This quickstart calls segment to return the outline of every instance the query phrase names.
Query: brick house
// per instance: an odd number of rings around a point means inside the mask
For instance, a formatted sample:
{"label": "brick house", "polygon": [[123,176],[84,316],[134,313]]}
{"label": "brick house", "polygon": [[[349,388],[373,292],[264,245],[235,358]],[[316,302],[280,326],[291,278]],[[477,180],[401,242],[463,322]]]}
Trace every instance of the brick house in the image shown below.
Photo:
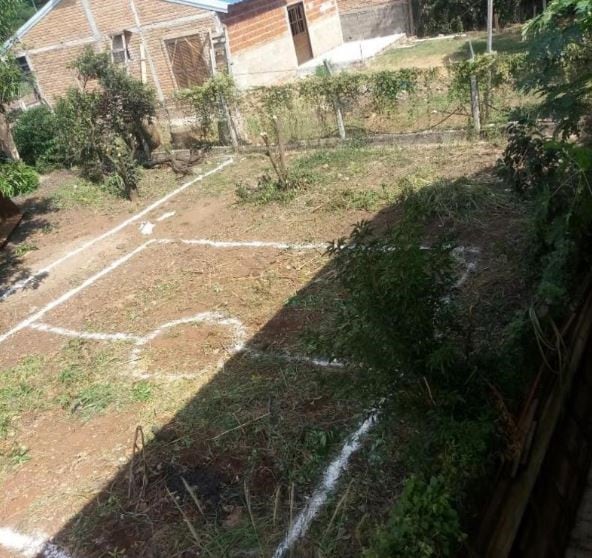
{"label": "brick house", "polygon": [[85,47],[91,46],[97,50],[110,50],[113,61],[126,66],[131,75],[153,86],[161,103],[166,104],[173,99],[177,90],[202,83],[216,71],[226,67],[242,88],[281,81],[296,74],[299,65],[341,44],[343,39],[336,0],[51,0],[22,26],[8,43],[24,72],[31,72],[36,78],[36,93],[50,105],[76,83],[76,74],[69,66]]}
{"label": "brick house", "polygon": [[411,0],[337,0],[343,33],[344,41],[360,40],[400,33],[415,34],[415,28],[411,6]]}

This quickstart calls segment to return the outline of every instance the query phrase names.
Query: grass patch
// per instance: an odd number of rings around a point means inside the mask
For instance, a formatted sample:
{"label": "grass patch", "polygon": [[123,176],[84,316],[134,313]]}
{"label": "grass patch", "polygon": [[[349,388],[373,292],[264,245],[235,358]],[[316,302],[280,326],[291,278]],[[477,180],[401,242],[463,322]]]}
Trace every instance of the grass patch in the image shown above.
{"label": "grass patch", "polygon": [[334,199],[329,202],[327,208],[331,210],[358,210],[373,211],[391,202],[396,198],[393,189],[384,183],[379,191],[371,190],[356,190],[348,188],[338,193]]}
{"label": "grass patch", "polygon": [[16,257],[22,257],[31,252],[39,249],[35,244],[27,242],[22,242],[15,246],[12,250],[12,255]]}
{"label": "grass patch", "polygon": [[508,205],[508,199],[504,200],[500,194],[495,192],[490,186],[476,181],[469,181],[466,177],[451,181],[438,180],[434,182],[430,182],[420,179],[409,178],[402,181],[400,186],[401,192],[398,197],[398,201],[403,204],[407,213],[425,219],[436,219],[441,222],[448,221],[466,222],[474,217],[477,212],[494,208],[498,209]]}
{"label": "grass patch", "polygon": [[13,424],[22,414],[40,409],[44,407],[43,389],[38,380],[43,368],[44,362],[43,358],[36,356],[26,357],[18,366],[0,372],[0,438],[4,437],[12,430]]}
{"label": "grass patch", "polygon": [[[472,41],[476,54],[482,54],[486,52],[487,37],[485,32],[472,32],[452,38],[427,40],[418,42],[412,46],[403,48],[395,46],[375,58],[370,64],[371,70],[392,70],[404,68],[420,67],[421,68],[443,66],[448,63],[466,60],[469,56],[469,41]],[[506,54],[512,54],[528,51],[529,43],[522,40],[521,30],[519,26],[515,26],[494,35],[494,50],[499,53]]]}
{"label": "grass patch", "polygon": [[82,207],[97,209],[102,208],[116,200],[123,202],[124,198],[123,194],[119,190],[108,184],[99,184],[93,183],[87,180],[80,179],[74,182],[68,182],[59,187],[52,196],[54,205],[59,209],[63,210]]}

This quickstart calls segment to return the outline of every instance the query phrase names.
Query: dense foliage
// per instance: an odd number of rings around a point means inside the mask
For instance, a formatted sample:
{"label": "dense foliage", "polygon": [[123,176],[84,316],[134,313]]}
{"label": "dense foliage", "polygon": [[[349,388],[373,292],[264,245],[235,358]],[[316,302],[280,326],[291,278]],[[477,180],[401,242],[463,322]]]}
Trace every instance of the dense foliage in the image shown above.
{"label": "dense foliage", "polygon": [[238,99],[238,91],[232,78],[227,74],[218,74],[208,80],[202,85],[181,91],[178,95],[179,99],[187,102],[191,106],[203,140],[207,139],[213,131],[214,124],[225,122],[227,126],[233,126],[233,122],[226,122],[230,117],[230,113],[236,106]]}
{"label": "dense foliage", "polygon": [[[430,35],[456,33],[483,28],[486,24],[487,12],[487,2],[475,2],[471,0],[413,0],[417,30],[419,35]],[[522,21],[527,17],[531,16],[533,7],[536,3],[531,0],[495,0],[495,10],[499,17],[502,24],[512,23]]]}
{"label": "dense foliage", "polygon": [[[357,230],[349,241],[349,248],[337,250],[339,277],[345,293],[340,319],[349,320],[332,344],[336,349],[336,356],[344,354],[369,367],[378,381],[390,384],[399,415],[408,408],[422,425],[409,447],[413,472],[421,472],[421,478],[410,480],[394,508],[390,521],[378,531],[367,553],[372,557],[415,556],[457,556],[460,528],[472,503],[472,486],[491,475],[491,465],[512,452],[512,419],[506,401],[519,401],[527,387],[543,341],[551,353],[559,327],[584,275],[592,270],[592,258],[589,248],[592,238],[592,152],[586,127],[591,99],[588,50],[592,18],[592,3],[580,0],[554,0],[545,13],[526,27],[526,33],[534,40],[534,48],[520,64],[524,88],[542,95],[540,114],[553,115],[558,132],[570,135],[569,141],[552,139],[527,120],[511,124],[500,170],[528,214],[532,230],[526,281],[532,294],[530,309],[517,312],[499,341],[474,346],[470,326],[472,309],[464,306],[445,281],[437,292],[430,292],[427,277],[436,286],[451,268],[437,250],[420,253],[419,239],[414,240],[410,251],[404,223],[394,231],[375,231],[375,235],[399,243],[393,250]],[[458,69],[463,85],[469,72],[491,72],[494,59],[482,59]],[[416,393],[423,380],[434,403],[432,409]],[[405,209],[413,208],[414,221],[423,216],[406,198]],[[417,270],[416,263],[423,259],[432,263]],[[407,286],[417,282],[429,292]],[[390,347],[396,347],[396,354],[389,355]],[[559,355],[556,372],[561,372]]]}
{"label": "dense foliage", "polygon": [[54,157],[55,141],[57,133],[56,117],[51,109],[43,104],[32,108],[20,114],[13,130],[14,138],[21,157],[25,162],[31,165],[38,165],[42,166],[51,163]]}
{"label": "dense foliage", "polygon": [[384,529],[379,532],[372,548],[364,554],[365,558],[439,558],[454,555],[462,538],[459,517],[453,505],[453,499],[445,482],[441,477],[433,477],[427,482],[417,477],[409,477],[397,505]]}
{"label": "dense foliage", "polygon": [[589,115],[592,108],[592,2],[579,0],[554,0],[542,15],[530,22],[525,28],[525,35],[532,39],[533,46],[529,51],[521,81],[522,87],[527,91],[534,91],[545,97],[538,114],[552,117],[557,124],[557,130],[566,137],[572,133],[580,134],[585,133],[590,134],[591,128]]}
{"label": "dense foliage", "polygon": [[0,164],[0,195],[8,197],[12,197],[28,193],[35,190],[39,184],[39,178],[35,170],[20,162],[6,162]]}
{"label": "dense foliage", "polygon": [[[75,63],[83,89],[71,88],[65,96],[58,101],[55,111],[57,134],[55,141],[55,153],[65,164],[80,166],[84,176],[96,181],[111,175],[118,176],[125,192],[130,197],[136,196],[138,172],[133,170],[136,161],[150,148],[150,138],[146,128],[155,113],[155,93],[141,82],[129,76],[125,70],[111,63],[108,53],[97,54],[87,48]],[[99,88],[92,88],[88,84],[98,82]]]}

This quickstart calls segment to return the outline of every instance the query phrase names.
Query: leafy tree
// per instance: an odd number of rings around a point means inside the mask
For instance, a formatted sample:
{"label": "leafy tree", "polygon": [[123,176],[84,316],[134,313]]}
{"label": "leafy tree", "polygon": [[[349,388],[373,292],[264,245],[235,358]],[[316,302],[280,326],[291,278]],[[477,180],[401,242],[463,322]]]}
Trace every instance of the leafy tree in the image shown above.
{"label": "leafy tree", "polygon": [[[415,0],[415,10],[419,35],[432,35],[440,33],[455,33],[483,28],[486,23],[486,10],[487,4],[485,0],[477,2],[473,0]],[[533,0],[495,0],[495,10],[503,23],[510,23],[524,20],[524,15],[532,13]]]}
{"label": "leafy tree", "polygon": [[14,19],[22,2],[19,0],[0,0],[0,42],[4,42],[13,32],[15,23]]}
{"label": "leafy tree", "polygon": [[46,163],[50,163],[54,146],[56,134],[56,120],[53,112],[47,105],[41,105],[29,109],[23,112],[19,117],[14,127],[13,132],[14,138],[20,155],[25,162],[31,165],[42,165]]}
{"label": "leafy tree", "polygon": [[521,85],[526,91],[537,92],[543,96],[544,101],[540,108],[540,113],[554,118],[557,123],[557,131],[566,136],[572,133],[580,134],[590,129],[590,119],[581,120],[583,116],[589,115],[592,108],[592,2],[585,0],[554,0],[542,14],[527,24],[524,31],[525,36],[533,40],[527,60],[526,69]]}
{"label": "leafy tree", "polygon": [[19,160],[19,154],[13,139],[9,123],[7,118],[8,106],[10,102],[17,98],[22,80],[22,74],[16,63],[12,57],[7,56],[3,59],[0,59],[0,150],[9,158],[15,160]]}
{"label": "leafy tree", "polygon": [[[0,149],[8,158],[18,160],[19,158],[18,152],[14,143],[8,122],[6,117],[7,109],[7,105],[15,99],[18,94],[19,88],[22,78],[21,73],[11,57],[3,53],[0,46]],[[17,11],[20,1],[18,0],[0,0],[0,43],[4,42],[10,35],[13,30],[13,18]]]}
{"label": "leafy tree", "polygon": [[[112,63],[107,53],[96,53],[87,48],[74,64],[83,85],[82,91],[74,87],[56,104],[57,135],[56,140],[56,151],[67,165],[79,165],[86,176],[93,180],[100,180],[109,175],[115,175],[131,200],[137,195],[137,172],[133,171],[136,161],[157,145],[148,130],[156,108],[154,92],[143,83],[131,77],[121,68]],[[91,87],[96,82],[100,87]]]}

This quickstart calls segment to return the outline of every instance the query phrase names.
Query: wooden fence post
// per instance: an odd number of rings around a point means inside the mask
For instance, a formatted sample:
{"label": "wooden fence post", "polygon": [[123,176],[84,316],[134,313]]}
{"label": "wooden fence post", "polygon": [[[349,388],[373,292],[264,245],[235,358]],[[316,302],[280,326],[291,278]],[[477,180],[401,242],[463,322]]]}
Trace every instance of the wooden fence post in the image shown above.
{"label": "wooden fence post", "polygon": [[[336,94],[333,98],[333,103],[336,115],[337,124],[341,140],[346,140],[346,133],[343,115],[340,100]],[[333,72],[332,68],[328,60],[324,60],[324,65],[329,75],[332,76]]]}
{"label": "wooden fence post", "polygon": [[[481,131],[481,122],[479,100],[479,90],[478,86],[477,77],[472,73],[470,77],[471,97],[471,110],[474,130],[476,134],[480,135]],[[471,54],[471,61],[475,61],[475,56],[471,40],[469,43]]]}
{"label": "wooden fence post", "polygon": [[278,144],[279,158],[279,165],[281,172],[281,179],[285,184],[287,181],[287,166],[285,152],[285,142],[283,134],[283,130],[280,122],[277,116],[275,114],[272,119],[277,137]]}

